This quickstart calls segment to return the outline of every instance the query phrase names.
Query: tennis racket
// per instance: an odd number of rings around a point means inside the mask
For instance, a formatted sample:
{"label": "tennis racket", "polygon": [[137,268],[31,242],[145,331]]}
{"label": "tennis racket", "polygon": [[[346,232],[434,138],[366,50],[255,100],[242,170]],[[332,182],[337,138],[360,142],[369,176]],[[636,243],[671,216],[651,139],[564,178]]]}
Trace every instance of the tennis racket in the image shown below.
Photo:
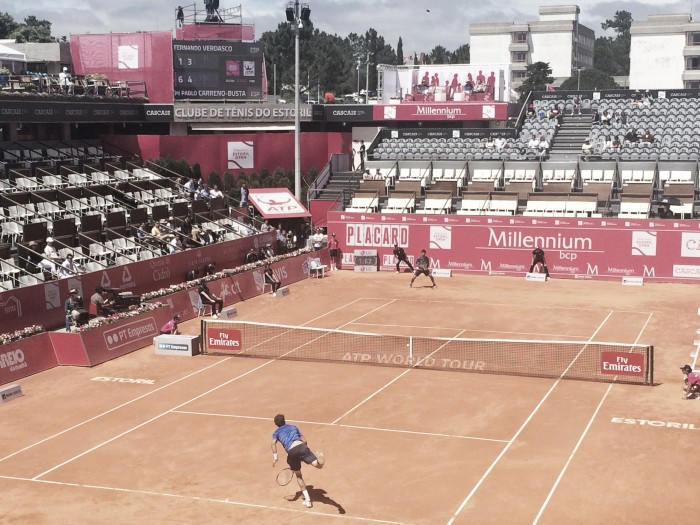
{"label": "tennis racket", "polygon": [[293,477],[294,473],[290,468],[285,468],[277,474],[276,479],[277,484],[281,486],[285,486],[289,484]]}

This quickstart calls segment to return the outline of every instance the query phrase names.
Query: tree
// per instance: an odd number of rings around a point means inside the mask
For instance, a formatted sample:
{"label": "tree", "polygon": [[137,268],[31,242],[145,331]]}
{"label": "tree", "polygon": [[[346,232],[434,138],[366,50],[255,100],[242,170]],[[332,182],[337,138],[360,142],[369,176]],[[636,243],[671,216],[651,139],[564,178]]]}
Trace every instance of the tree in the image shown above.
{"label": "tree", "polygon": [[596,39],[594,45],[594,67],[611,75],[629,75],[629,60],[631,40],[630,30],[632,22],[632,15],[627,11],[616,11],[615,16],[613,20],[607,19],[601,26],[603,30],[613,29],[617,36],[614,38],[601,36]]}
{"label": "tree", "polygon": [[552,70],[549,64],[544,62],[537,62],[527,67],[525,80],[523,82],[517,89],[520,94],[520,102],[524,101],[530,91],[546,91],[547,84],[551,84],[555,79],[551,76]]}
{"label": "tree", "polygon": [[396,53],[397,59],[397,65],[404,65],[403,45],[401,36],[400,38],[399,36]]}
{"label": "tree", "polygon": [[39,20],[33,15],[25,18],[24,24],[19,24],[10,35],[10,38],[15,39],[17,43],[35,42],[36,43],[45,43],[56,42],[55,38],[51,36],[51,23],[45,20]]}
{"label": "tree", "polygon": [[431,64],[446,64],[450,62],[450,54],[444,46],[438,45],[430,52],[429,57]]}
{"label": "tree", "polygon": [[[609,74],[603,71],[593,68],[580,71],[580,90],[589,90],[612,89],[619,88],[619,86]],[[575,90],[579,89],[579,77],[578,74],[564,81],[559,88],[565,90]]]}
{"label": "tree", "polygon": [[464,44],[458,48],[454,51],[453,56],[451,63],[460,64],[465,64],[470,63],[470,44]]}
{"label": "tree", "polygon": [[9,39],[10,35],[19,25],[9,13],[5,12],[6,13],[0,13],[0,39]]}

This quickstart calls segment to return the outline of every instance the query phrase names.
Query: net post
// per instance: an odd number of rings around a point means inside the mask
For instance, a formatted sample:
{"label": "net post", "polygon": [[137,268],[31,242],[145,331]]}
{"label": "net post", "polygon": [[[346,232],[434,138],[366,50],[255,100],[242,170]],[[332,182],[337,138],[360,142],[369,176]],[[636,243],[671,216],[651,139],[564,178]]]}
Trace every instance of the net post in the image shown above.
{"label": "net post", "polygon": [[409,336],[409,362],[412,366],[413,364],[413,336]]}
{"label": "net post", "polygon": [[648,354],[648,375],[649,385],[652,386],[654,385],[654,346],[650,345],[647,350]]}

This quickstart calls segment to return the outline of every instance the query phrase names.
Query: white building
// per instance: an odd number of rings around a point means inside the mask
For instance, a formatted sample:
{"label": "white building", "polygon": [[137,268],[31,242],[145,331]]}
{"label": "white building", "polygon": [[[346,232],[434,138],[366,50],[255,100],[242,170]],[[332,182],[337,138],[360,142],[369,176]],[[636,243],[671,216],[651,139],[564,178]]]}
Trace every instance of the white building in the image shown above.
{"label": "white building", "polygon": [[652,89],[656,88],[677,89],[700,88],[700,23],[694,23],[690,14],[650,15],[647,21],[633,21],[631,27],[630,67],[629,84],[631,89]]}
{"label": "white building", "polygon": [[517,23],[479,23],[470,25],[470,54],[472,63],[485,64],[491,63],[510,64],[511,75],[510,84],[514,87],[520,84],[526,73],[527,66],[537,62],[544,62],[550,65],[556,84],[573,76],[578,68],[592,68],[595,31],[579,23],[579,7],[575,5],[562,5],[560,6],[543,6],[539,8],[540,21]]}

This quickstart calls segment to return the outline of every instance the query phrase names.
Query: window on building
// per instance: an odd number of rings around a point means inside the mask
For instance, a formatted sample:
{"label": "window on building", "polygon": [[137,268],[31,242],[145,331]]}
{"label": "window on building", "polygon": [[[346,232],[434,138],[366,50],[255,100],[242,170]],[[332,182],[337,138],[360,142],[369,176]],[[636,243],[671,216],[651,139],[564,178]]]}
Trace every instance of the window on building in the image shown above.
{"label": "window on building", "polygon": [[700,45],[700,32],[688,32],[687,35],[687,45],[690,46],[695,46]]}
{"label": "window on building", "polygon": [[527,32],[516,32],[512,34],[512,43],[524,44],[527,43]]}
{"label": "window on building", "polygon": [[511,81],[515,81],[517,80],[524,79],[526,76],[526,71],[519,71],[515,70],[517,71],[511,71]]}
{"label": "window on building", "polygon": [[684,89],[700,89],[700,80],[694,80],[690,81],[685,81],[684,84]]}
{"label": "window on building", "polygon": [[700,70],[700,57],[686,57],[686,70]]}
{"label": "window on building", "polygon": [[512,52],[511,55],[511,61],[514,63],[523,63],[527,61],[527,52]]}

